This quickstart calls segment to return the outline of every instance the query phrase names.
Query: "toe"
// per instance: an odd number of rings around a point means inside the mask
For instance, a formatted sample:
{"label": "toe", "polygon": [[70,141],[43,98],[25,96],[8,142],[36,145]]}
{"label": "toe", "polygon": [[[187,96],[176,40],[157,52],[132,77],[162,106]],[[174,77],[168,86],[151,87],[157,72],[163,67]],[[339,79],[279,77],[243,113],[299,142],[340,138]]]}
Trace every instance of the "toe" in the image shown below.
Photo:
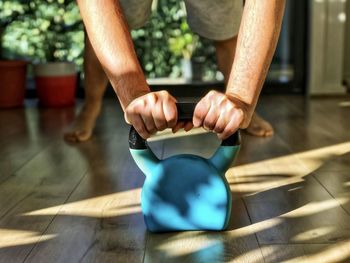
{"label": "toe", "polygon": [[265,137],[270,137],[274,135],[274,130],[272,129],[268,130],[266,130],[265,133]]}
{"label": "toe", "polygon": [[75,142],[75,138],[74,133],[70,132],[66,132],[68,133],[65,133],[63,137],[64,137],[64,141],[65,140],[68,142]]}
{"label": "toe", "polygon": [[75,133],[75,135],[77,142],[83,142],[88,140],[89,138],[90,140],[91,135],[92,134],[86,131],[79,131]]}

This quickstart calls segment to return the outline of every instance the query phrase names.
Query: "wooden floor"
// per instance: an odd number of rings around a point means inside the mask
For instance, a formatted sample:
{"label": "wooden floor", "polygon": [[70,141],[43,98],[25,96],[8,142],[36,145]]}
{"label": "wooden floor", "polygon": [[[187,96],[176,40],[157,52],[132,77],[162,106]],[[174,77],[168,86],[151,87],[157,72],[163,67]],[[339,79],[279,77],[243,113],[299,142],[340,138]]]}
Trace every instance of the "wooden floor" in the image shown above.
{"label": "wooden floor", "polygon": [[[350,262],[350,99],[314,99],[308,102],[301,97],[287,96],[262,97],[258,110],[275,126],[276,134],[273,138],[257,138],[244,135],[242,149],[236,164],[226,174],[231,187],[233,198],[233,213],[228,232],[189,232],[165,234],[151,234],[146,231],[140,208],[140,193],[144,178],[129,156],[127,139],[128,127],[123,122],[121,110],[112,99],[106,102],[93,139],[85,143],[77,145],[66,144],[62,139],[62,131],[73,119],[75,109],[39,109],[29,100],[25,109],[0,110],[0,262],[211,262]],[[174,137],[166,133],[154,137],[151,146],[160,158],[181,152],[189,152],[209,156],[219,143],[213,135],[197,130],[188,134],[181,133]]]}

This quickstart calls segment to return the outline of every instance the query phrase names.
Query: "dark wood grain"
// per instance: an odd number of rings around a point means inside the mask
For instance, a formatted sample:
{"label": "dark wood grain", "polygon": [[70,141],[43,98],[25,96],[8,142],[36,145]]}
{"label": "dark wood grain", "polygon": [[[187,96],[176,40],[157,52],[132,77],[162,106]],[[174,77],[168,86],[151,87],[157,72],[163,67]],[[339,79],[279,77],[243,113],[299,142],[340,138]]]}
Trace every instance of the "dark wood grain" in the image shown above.
{"label": "dark wood grain", "polygon": [[[343,102],[347,98],[309,99],[296,96],[265,96],[260,100],[258,108],[262,115],[273,123],[276,133],[272,138],[257,138],[244,134],[241,150],[236,162],[226,173],[233,197],[233,212],[228,230],[224,232],[191,232],[164,234],[151,234],[146,230],[140,208],[140,195],[144,177],[130,157],[127,141],[128,127],[124,122],[120,107],[113,101],[106,100],[93,137],[90,141],[77,145],[68,145],[62,139],[62,133],[72,119],[76,109],[39,109],[31,104],[23,109],[0,111],[0,262],[201,262],[348,262],[350,258],[350,124],[348,120],[350,109]],[[151,147],[161,159],[177,153],[191,153],[209,157],[220,143],[214,135],[195,130],[189,133],[181,133],[174,135],[167,131],[152,138]]]}

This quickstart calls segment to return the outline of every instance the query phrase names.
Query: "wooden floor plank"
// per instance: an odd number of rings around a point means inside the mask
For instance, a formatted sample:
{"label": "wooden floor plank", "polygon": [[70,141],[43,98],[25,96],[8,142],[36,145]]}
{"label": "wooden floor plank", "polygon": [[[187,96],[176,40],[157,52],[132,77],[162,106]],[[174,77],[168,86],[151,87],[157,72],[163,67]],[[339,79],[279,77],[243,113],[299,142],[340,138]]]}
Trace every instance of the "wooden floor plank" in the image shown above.
{"label": "wooden floor plank", "polygon": [[15,109],[0,109],[0,145],[6,142],[12,138],[19,138],[22,136],[28,136],[28,124],[32,118],[33,112],[35,115],[35,111],[31,111],[28,109],[20,108]]}
{"label": "wooden floor plank", "polygon": [[314,173],[315,178],[324,186],[335,199],[339,201],[340,204],[350,216],[350,150],[349,152],[333,157],[327,160],[324,165],[317,169]]}
{"label": "wooden floor plank", "polygon": [[[55,239],[37,244],[25,262],[44,262],[48,255],[54,262],[113,262],[117,259],[121,262],[141,262],[143,258],[146,235],[145,227],[140,209],[140,192],[144,177],[136,166],[129,153],[127,141],[128,127],[124,125],[112,139],[94,140],[87,142],[79,148],[89,165],[89,170],[85,177],[65,204],[61,205],[57,215],[44,235],[55,235]],[[57,207],[52,207],[47,209],[31,212],[35,216],[55,215]],[[162,142],[155,142],[150,144],[156,154],[161,155],[162,147]]]}
{"label": "wooden floor plank", "polygon": [[0,149],[0,184],[6,180],[24,165],[28,162],[41,151],[51,143],[47,140],[31,141],[26,138],[21,138],[14,141],[5,142]]}
{"label": "wooden floor plank", "polygon": [[29,107],[27,108],[21,108],[10,110],[0,110],[0,184],[31,159],[50,144],[56,139],[61,140],[63,127],[67,125],[68,122],[72,120],[74,112],[74,108],[65,108],[43,109],[38,110],[36,107]]}
{"label": "wooden floor plank", "polygon": [[[41,239],[44,241],[45,237],[40,237],[52,220],[54,216],[31,217],[26,215],[26,213],[36,210],[64,203],[86,172],[87,168],[86,161],[82,158],[77,150],[68,146],[62,142],[58,142],[40,153],[30,161],[13,176],[2,184],[0,186],[0,228],[7,230],[12,229],[16,231],[22,231],[23,237],[17,239],[17,246],[11,245],[11,234],[0,236],[0,262],[8,262],[14,260],[22,261],[30,251],[32,246]],[[26,236],[30,236],[30,241],[26,241]]]}
{"label": "wooden floor plank", "polygon": [[[140,193],[144,178],[128,153],[127,137],[128,129],[123,120],[123,114],[113,101],[106,101],[92,140],[76,146],[67,145],[62,140],[63,129],[71,120],[75,109],[38,109],[32,107],[7,113],[0,112],[0,124],[9,125],[7,130],[0,126],[0,182],[0,239],[0,262],[45,262],[49,261],[64,262],[188,262],[348,262],[350,258],[349,246],[350,236],[350,174],[350,136],[349,107],[341,106],[342,99],[337,98],[305,100],[301,97],[287,96],[266,96],[259,102],[259,112],[274,124],[276,134],[271,138],[258,138],[243,134],[242,148],[235,166],[231,167],[226,174],[233,196],[233,213],[228,231],[215,233],[203,232],[189,232],[165,234],[152,234],[146,231],[140,208]],[[209,157],[220,143],[213,134],[203,134],[203,130],[196,130],[189,133],[181,132],[175,135],[166,131],[152,138],[151,147],[160,158],[179,153],[191,153]],[[6,116],[12,116],[13,126],[6,122]]]}
{"label": "wooden floor plank", "polygon": [[[260,162],[235,167],[236,175],[232,178],[228,177],[232,183],[231,188],[238,192],[244,193],[244,200],[253,223],[264,222],[278,222],[272,227],[256,233],[260,244],[279,243],[296,243],[300,242],[307,243],[332,243],[338,240],[344,240],[350,237],[350,219],[348,214],[340,207],[340,203],[331,196],[313,176],[308,167],[304,166],[298,157],[292,154],[290,155],[264,160]],[[322,231],[327,228],[329,231]]]}
{"label": "wooden floor plank", "polygon": [[297,263],[307,263],[312,262],[323,263],[342,262],[344,263],[349,262],[350,254],[350,245],[349,241],[345,242],[340,242],[334,245],[316,244],[273,245],[267,245],[262,247],[262,251],[264,255],[264,259],[266,263],[292,262]]}

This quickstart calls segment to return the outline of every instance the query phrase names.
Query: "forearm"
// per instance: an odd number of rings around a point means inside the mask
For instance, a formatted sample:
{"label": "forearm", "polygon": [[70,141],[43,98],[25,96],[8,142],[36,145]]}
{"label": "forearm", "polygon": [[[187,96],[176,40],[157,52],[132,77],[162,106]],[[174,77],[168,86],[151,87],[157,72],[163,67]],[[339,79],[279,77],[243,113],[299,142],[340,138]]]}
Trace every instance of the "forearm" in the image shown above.
{"label": "forearm", "polygon": [[253,110],[255,107],[276,47],[280,31],[284,10],[285,0],[270,0],[266,1],[256,0],[246,0],[239,32],[238,37],[235,58],[231,71],[227,86],[226,93],[240,99],[244,103]]}
{"label": "forearm", "polygon": [[88,35],[95,52],[107,75],[124,109],[132,100],[139,96],[149,92],[149,88],[147,84],[143,73],[136,56],[127,24],[123,16],[119,2],[115,0],[77,0],[86,29]]}

